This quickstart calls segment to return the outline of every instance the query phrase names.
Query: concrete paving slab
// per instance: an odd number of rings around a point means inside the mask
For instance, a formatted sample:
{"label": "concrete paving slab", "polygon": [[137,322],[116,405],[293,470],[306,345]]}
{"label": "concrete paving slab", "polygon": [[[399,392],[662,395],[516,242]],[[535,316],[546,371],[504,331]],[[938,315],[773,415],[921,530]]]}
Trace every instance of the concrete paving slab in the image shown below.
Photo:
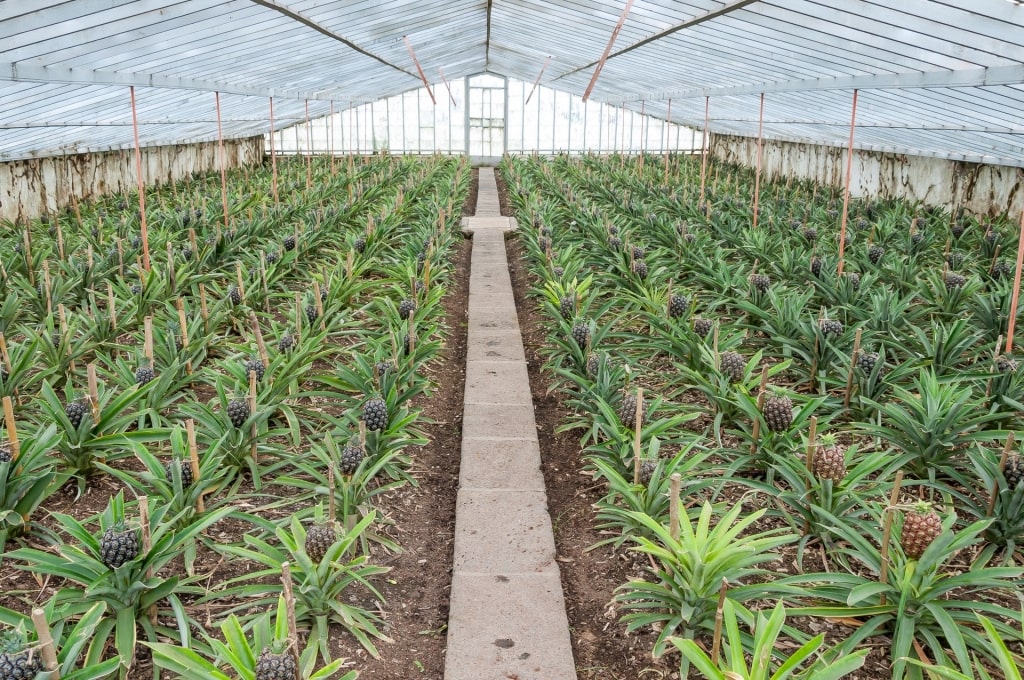
{"label": "concrete paving slab", "polygon": [[518,404],[533,405],[526,363],[525,361],[517,362],[467,361],[464,404]]}
{"label": "concrete paving slab", "polygon": [[518,439],[536,437],[536,427],[532,405],[465,404],[463,419],[463,438],[476,438],[485,437]]}
{"label": "concrete paving slab", "polygon": [[464,439],[462,445],[460,471],[460,490],[495,488],[515,490],[544,490],[543,474],[540,469],[540,452],[537,438],[515,439]]}
{"label": "concrete paving slab", "polygon": [[501,574],[475,575],[455,573],[453,580],[445,675],[445,680],[575,680],[576,674],[560,582],[556,573],[536,575],[507,575]]}
{"label": "concrete paving slab", "polygon": [[469,329],[490,330],[519,330],[517,318],[509,316],[500,309],[495,309],[479,308],[481,309],[471,310],[469,325]]}
{"label": "concrete paving slab", "polygon": [[467,362],[480,361],[525,361],[525,354],[520,333],[516,331],[505,331],[491,332],[471,328],[468,339]]}
{"label": "concrete paving slab", "polygon": [[551,521],[546,504],[546,497],[543,489],[531,491],[502,489],[460,489],[458,496],[454,545],[454,571],[477,573],[538,573],[557,569]]}

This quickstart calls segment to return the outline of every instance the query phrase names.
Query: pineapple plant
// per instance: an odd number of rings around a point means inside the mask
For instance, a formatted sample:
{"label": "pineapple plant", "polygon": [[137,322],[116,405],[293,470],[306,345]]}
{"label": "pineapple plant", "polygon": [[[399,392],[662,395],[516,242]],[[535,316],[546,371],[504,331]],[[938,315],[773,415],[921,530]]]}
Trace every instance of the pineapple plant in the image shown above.
{"label": "pineapple plant", "polygon": [[343,448],[340,456],[339,469],[342,474],[347,475],[351,475],[355,473],[364,457],[364,450],[359,444],[350,444]]}
{"label": "pineapple plant", "polygon": [[388,410],[386,402],[378,395],[367,400],[364,406],[361,420],[365,422],[367,429],[373,431],[382,431],[387,428],[388,418]]}
{"label": "pineapple plant", "polygon": [[657,466],[657,461],[651,460],[645,460],[641,462],[639,473],[639,480],[644,486],[649,485]]}
{"label": "pineapple plant", "polygon": [[858,354],[856,361],[856,365],[866,374],[870,375],[874,368],[880,357],[879,353],[869,352],[861,350]]}
{"label": "pineapple plant", "polygon": [[1000,354],[994,360],[995,370],[1000,373],[1012,373],[1016,371],[1018,366],[1017,362],[1010,357]]}
{"label": "pineapple plant", "polygon": [[[636,426],[637,394],[634,392],[625,392],[618,408],[617,414],[621,423],[628,428],[633,428]],[[641,425],[647,421],[648,404],[645,398],[640,406],[641,412]]]}
{"label": "pineapple plant", "polygon": [[1004,260],[998,260],[991,266],[990,275],[993,280],[1010,279],[1013,277],[1014,269],[1011,264]]}
{"label": "pineapple plant", "polygon": [[140,554],[140,543],[137,531],[128,527],[122,518],[114,524],[106,529],[99,541],[99,552],[101,561],[111,569],[115,569],[133,560]]}
{"label": "pineapple plant", "polygon": [[919,559],[928,547],[943,531],[942,520],[930,503],[922,501],[915,504],[905,512],[900,540],[901,545],[906,556],[911,559]]}
{"label": "pineapple plant", "polygon": [[363,237],[359,237],[354,241],[353,246],[356,252],[360,253],[364,253],[367,243],[366,238]]}
{"label": "pineapple plant", "polygon": [[877,244],[870,245],[868,252],[868,258],[872,264],[879,264],[886,250],[881,246]]}
{"label": "pineapple plant", "polygon": [[1015,489],[1024,479],[1024,461],[1019,453],[1012,453],[1007,456],[1003,473],[1008,489]]}
{"label": "pineapple plant", "polygon": [[318,505],[315,510],[314,523],[307,529],[304,544],[304,550],[314,563],[320,563],[331,547],[339,539],[338,532],[332,523],[324,520],[322,505]]}
{"label": "pineapple plant", "polygon": [[859,274],[855,272],[845,272],[844,275],[849,282],[851,288],[855,290],[859,288],[861,279]]}
{"label": "pineapple plant", "polygon": [[38,674],[43,671],[42,656],[29,647],[26,635],[23,630],[12,630],[0,637],[0,680],[35,680]]}
{"label": "pineapple plant", "polygon": [[713,324],[711,320],[699,317],[698,317],[693,320],[693,330],[700,338],[706,338],[712,330]]}
{"label": "pineapple plant", "polygon": [[156,379],[156,374],[154,369],[149,362],[142,364],[135,370],[135,380],[137,385],[142,386]]}
{"label": "pineapple plant", "polygon": [[572,318],[576,310],[576,295],[570,292],[570,293],[560,297],[559,302],[559,311],[563,318],[568,319]]}
{"label": "pineapple plant", "polygon": [[822,334],[827,337],[830,336],[837,337],[842,335],[844,330],[843,324],[839,320],[826,318],[819,319],[819,328]]}
{"label": "pineapple plant", "polygon": [[817,256],[812,256],[810,263],[810,270],[813,276],[820,277],[822,269],[823,262],[821,258]]}
{"label": "pineapple plant", "polygon": [[231,285],[228,289],[227,293],[227,297],[231,304],[236,305],[240,305],[242,302],[242,298],[241,293],[237,286]]}
{"label": "pineapple plant", "polygon": [[818,233],[816,229],[812,227],[808,227],[802,230],[802,234],[804,239],[812,243],[818,239]]}
{"label": "pineapple plant", "polygon": [[953,272],[946,272],[943,277],[943,280],[947,291],[953,291],[962,288],[966,283],[966,277]]}
{"label": "pineapple plant", "polygon": [[590,337],[590,328],[588,324],[583,322],[574,325],[571,331],[571,337],[582,350],[587,348]]}
{"label": "pineapple plant", "polygon": [[608,245],[610,249],[617,251],[621,249],[622,245],[622,241],[619,237],[612,235],[608,240]]}
{"label": "pineapple plant", "polygon": [[648,267],[647,263],[643,260],[638,259],[633,262],[632,269],[633,273],[640,279],[646,279],[648,272]]}
{"label": "pineapple plant", "polygon": [[306,317],[308,323],[312,325],[319,317],[319,311],[315,304],[307,304],[304,308],[304,313]]}
{"label": "pineapple plant", "polygon": [[231,400],[227,405],[226,410],[230,421],[233,426],[240,429],[245,423],[251,414],[249,403],[247,399],[241,399],[237,398]]}
{"label": "pineapple plant", "polygon": [[266,265],[272,265],[276,263],[280,260],[280,254],[275,250],[267,251],[264,257]]}
{"label": "pineapple plant", "polygon": [[755,273],[748,278],[755,291],[759,294],[766,294],[771,286],[771,279],[767,274]]}
{"label": "pineapple plant", "polygon": [[296,344],[294,336],[289,332],[284,332],[278,340],[278,350],[282,352],[287,352],[294,348]]}
{"label": "pineapple plant", "polygon": [[765,399],[762,410],[765,422],[769,430],[773,432],[785,432],[792,423],[794,418],[792,399],[781,391],[773,388],[769,396]]}
{"label": "pineapple plant", "polygon": [[284,238],[282,242],[282,246],[285,251],[293,251],[297,245],[296,238],[294,234],[290,234]]}
{"label": "pineapple plant", "polygon": [[178,457],[173,457],[164,464],[165,475],[168,483],[173,485],[173,475],[174,468],[178,468],[182,486],[184,488],[191,486],[194,480],[193,475],[193,471],[190,462]]}
{"label": "pineapple plant", "polygon": [[745,372],[746,362],[744,358],[741,354],[729,351],[721,354],[719,360],[720,372],[732,382],[738,382],[743,379]]}
{"label": "pineapple plant", "polygon": [[821,442],[814,456],[812,463],[812,471],[815,477],[821,481],[830,480],[835,483],[842,481],[846,475],[845,447],[837,444],[834,434],[826,434],[821,437]]}
{"label": "pineapple plant", "polygon": [[690,301],[685,295],[673,293],[669,298],[668,311],[669,317],[674,319],[684,317],[690,305]]}
{"label": "pineapple plant", "polygon": [[950,269],[957,270],[964,264],[965,257],[964,253],[957,251],[951,251],[946,257],[946,262]]}
{"label": "pineapple plant", "polygon": [[954,239],[960,239],[966,231],[966,224],[959,221],[955,221],[951,226],[951,233]]}
{"label": "pineapple plant", "polygon": [[76,399],[67,403],[65,407],[65,413],[73,429],[77,430],[80,426],[88,410],[86,405],[83,399]]}
{"label": "pineapple plant", "polygon": [[399,317],[404,320],[409,318],[416,310],[416,304],[414,300],[410,299],[402,299],[398,306]]}
{"label": "pineapple plant", "polygon": [[254,372],[257,382],[262,381],[265,374],[265,367],[262,360],[256,355],[252,353],[245,363],[247,374]]}
{"label": "pineapple plant", "polygon": [[296,664],[292,655],[288,652],[275,651],[273,647],[268,646],[262,650],[256,662],[254,680],[295,680],[296,674]]}

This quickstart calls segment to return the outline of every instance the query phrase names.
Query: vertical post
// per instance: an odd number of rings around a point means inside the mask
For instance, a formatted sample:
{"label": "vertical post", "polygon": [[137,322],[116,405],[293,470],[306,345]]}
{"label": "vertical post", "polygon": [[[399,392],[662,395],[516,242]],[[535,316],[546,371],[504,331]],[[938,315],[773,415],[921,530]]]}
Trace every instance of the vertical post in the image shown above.
{"label": "vertical post", "polygon": [[150,264],[148,240],[148,233],[146,217],[145,195],[142,171],[141,153],[138,128],[136,104],[134,86],[130,86],[130,94],[137,178],[140,212],[140,226],[143,255],[142,261],[145,271],[150,271]]}
{"label": "vertical post", "polygon": [[848,218],[849,197],[852,172],[853,149],[858,95],[858,90],[854,88],[852,101],[850,126],[844,191],[844,200],[839,239],[839,246],[837,272],[840,276],[843,272],[847,222]]}
{"label": "vertical post", "polygon": [[218,133],[218,146],[221,181],[223,217],[225,231],[230,231],[229,220],[226,175],[226,155],[224,150],[221,117],[221,110],[219,98],[219,92],[215,92],[216,109]]}
{"label": "vertical post", "polygon": [[330,110],[328,136],[328,143],[331,162],[331,170],[332,176],[336,175],[336,169],[334,149],[334,103],[332,99],[330,103]]}
{"label": "vertical post", "polygon": [[51,680],[59,680],[60,676],[57,652],[45,612],[42,608],[34,608],[31,614],[31,619],[37,634],[44,669],[50,672]]}
{"label": "vertical post", "polygon": [[[195,429],[194,420],[190,418],[186,420],[186,429],[189,452],[189,460],[193,475],[193,480],[197,481],[201,479],[200,474],[200,465],[198,457],[198,450]],[[196,510],[201,513],[205,511],[205,506],[202,492],[196,500]]]}
{"label": "vertical post", "polygon": [[1020,230],[1017,254],[1014,285],[1011,301],[1008,325],[1006,352],[1012,354],[1015,323],[1017,313],[1022,274],[1022,265],[1024,265],[1024,211],[1022,211]]}
{"label": "vertical post", "polygon": [[673,473],[670,477],[670,534],[673,539],[678,541],[680,534],[680,525],[679,508],[681,485],[681,477],[680,473]]}
{"label": "vertical post", "polygon": [[2,401],[6,429],[7,431],[8,440],[11,450],[12,460],[17,460],[20,453],[20,446],[13,409],[13,404],[10,396],[3,396]]}
{"label": "vertical post", "polygon": [[710,97],[706,95],[705,110],[705,116],[704,127],[702,133],[702,155],[701,178],[700,203],[705,203],[705,194],[707,166],[709,149],[707,148],[708,142],[709,106],[709,101]]}
{"label": "vertical post", "polygon": [[759,206],[759,199],[762,159],[763,137],[764,92],[760,96],[759,119],[758,127],[757,150],[756,167],[752,226],[755,230],[758,226]]}
{"label": "vertical post", "polygon": [[273,102],[273,97],[269,97],[270,123],[270,144],[272,164],[272,191],[275,201],[275,205],[279,204],[278,197],[277,174],[276,157],[274,141],[274,125]]}
{"label": "vertical post", "polygon": [[668,101],[668,107],[664,129],[663,142],[662,141],[664,156],[664,182],[666,186],[668,186],[669,180],[669,150],[670,140],[671,110],[672,102],[670,98]]}
{"label": "vertical post", "polygon": [[307,191],[311,189],[312,183],[312,159],[311,136],[311,128],[309,116],[309,109],[308,99],[305,100],[305,116],[306,142],[307,146],[305,151],[307,164]]}

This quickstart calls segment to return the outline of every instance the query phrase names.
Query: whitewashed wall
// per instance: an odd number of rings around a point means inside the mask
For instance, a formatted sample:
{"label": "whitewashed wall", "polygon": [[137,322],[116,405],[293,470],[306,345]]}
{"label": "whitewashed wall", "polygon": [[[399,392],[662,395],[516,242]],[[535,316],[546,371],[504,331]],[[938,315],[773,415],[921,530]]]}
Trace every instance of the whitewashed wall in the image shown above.
{"label": "whitewashed wall", "polygon": [[[135,190],[137,183],[134,149],[117,151],[19,160],[0,163],[0,223],[31,219],[44,213],[56,212],[72,204],[72,196],[79,201],[101,195]],[[160,184],[185,178],[194,173],[201,173],[219,168],[218,146],[217,142],[142,148],[143,177],[147,184]],[[259,163],[263,160],[263,137],[255,137],[247,139],[226,140],[224,144],[227,168],[232,168]]]}
{"label": "whitewashed wall", "polygon": [[[855,150],[851,176],[851,195],[865,197],[897,197],[952,209],[962,206],[971,213],[994,216],[1006,212],[1012,216],[1019,216],[1024,208],[1024,169],[1014,167],[977,164],[926,157]],[[815,179],[827,185],[843,187],[845,179],[847,150],[842,147],[764,140],[762,149],[763,177],[770,179],[786,178]],[[757,139],[744,137],[713,135],[711,149],[714,158],[752,167],[756,167]]]}

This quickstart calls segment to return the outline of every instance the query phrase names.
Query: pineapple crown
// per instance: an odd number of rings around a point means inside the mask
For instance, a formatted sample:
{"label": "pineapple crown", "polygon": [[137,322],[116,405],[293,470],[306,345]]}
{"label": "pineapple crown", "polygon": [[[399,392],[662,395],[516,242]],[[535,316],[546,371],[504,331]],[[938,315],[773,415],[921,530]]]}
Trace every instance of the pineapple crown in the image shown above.
{"label": "pineapple crown", "polygon": [[926,515],[935,511],[933,504],[927,501],[919,500],[909,506],[909,511],[921,515]]}
{"label": "pineapple crown", "polygon": [[28,645],[28,635],[23,627],[20,625],[16,628],[10,629],[4,632],[0,637],[0,653],[11,655],[16,655],[22,653]]}
{"label": "pineapple crown", "polygon": [[821,435],[819,439],[820,445],[823,447],[828,447],[835,446],[837,441],[837,436],[833,433],[826,433]]}

